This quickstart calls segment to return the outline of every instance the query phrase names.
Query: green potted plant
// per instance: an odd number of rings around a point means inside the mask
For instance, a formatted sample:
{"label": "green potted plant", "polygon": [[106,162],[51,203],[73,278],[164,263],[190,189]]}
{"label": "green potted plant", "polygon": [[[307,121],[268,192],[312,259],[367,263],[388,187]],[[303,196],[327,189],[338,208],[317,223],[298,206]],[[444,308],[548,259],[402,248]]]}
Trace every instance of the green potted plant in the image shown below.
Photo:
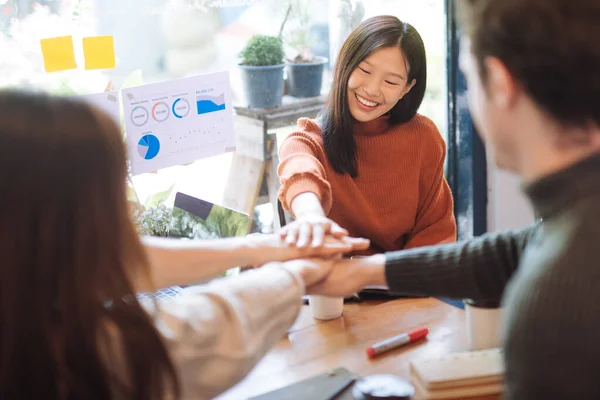
{"label": "green potted plant", "polygon": [[[232,236],[240,233],[240,224],[236,224],[231,220],[231,216],[223,215],[213,221],[205,221],[178,213],[172,209],[163,204],[163,200],[161,200],[153,205],[141,206],[134,210],[133,214],[134,220],[138,234],[142,235],[178,238],[181,240],[190,239],[213,239],[221,237]],[[233,267],[221,274],[223,276],[235,275],[240,272],[240,267]]]}
{"label": "green potted plant", "polygon": [[244,48],[240,53],[241,60],[239,66],[242,72],[242,78],[248,107],[253,108],[273,108],[281,105],[282,101],[284,86],[284,55],[281,37],[261,35],[254,35],[248,42]]}
{"label": "green potted plant", "polygon": [[315,43],[315,39],[311,32],[311,28],[313,23],[313,19],[304,0],[291,0],[288,7],[288,16],[291,11],[291,27],[284,36],[284,43],[293,50],[292,57],[286,59],[288,94],[294,97],[315,97],[320,95],[322,84],[323,70],[328,61],[327,57],[314,56],[311,50]]}
{"label": "green potted plant", "polygon": [[139,198],[135,190],[131,177],[127,178],[127,195],[134,222],[137,230],[140,235],[167,237],[169,234],[171,223],[171,216],[172,210],[164,204],[172,192],[175,186],[174,184],[162,192],[158,192],[151,195],[142,203]]}
{"label": "green potted plant", "polygon": [[169,236],[174,237],[194,239],[212,239],[247,235],[249,224],[249,220],[247,216],[226,208],[218,206],[213,206],[207,218],[203,219],[178,208],[173,209]]}
{"label": "green potted plant", "polygon": [[153,205],[145,207],[142,207],[134,212],[134,219],[138,233],[142,235],[165,237],[169,236],[169,232],[171,221],[171,210],[161,201]]}

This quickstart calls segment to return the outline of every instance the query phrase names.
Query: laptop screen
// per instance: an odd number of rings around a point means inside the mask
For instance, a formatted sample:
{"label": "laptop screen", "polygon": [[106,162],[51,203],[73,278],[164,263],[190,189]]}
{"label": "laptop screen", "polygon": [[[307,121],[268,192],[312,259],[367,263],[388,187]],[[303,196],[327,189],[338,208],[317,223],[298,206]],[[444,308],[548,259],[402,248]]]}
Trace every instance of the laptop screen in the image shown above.
{"label": "laptop screen", "polygon": [[251,219],[248,214],[233,210],[177,191],[173,208],[169,236],[181,238],[200,239],[213,239],[247,235],[250,229]]}

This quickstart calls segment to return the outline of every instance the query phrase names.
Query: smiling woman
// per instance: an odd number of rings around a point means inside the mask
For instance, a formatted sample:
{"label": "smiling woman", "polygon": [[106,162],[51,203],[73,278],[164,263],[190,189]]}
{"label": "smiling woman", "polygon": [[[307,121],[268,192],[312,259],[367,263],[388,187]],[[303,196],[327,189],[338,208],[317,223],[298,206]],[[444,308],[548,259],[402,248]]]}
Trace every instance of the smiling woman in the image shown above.
{"label": "smiling woman", "polygon": [[[404,55],[401,48],[388,47],[377,50],[363,60],[351,74],[348,83],[349,108],[353,117],[359,121],[366,122],[391,110],[412,88],[417,83],[414,78],[408,83],[407,79],[409,72]],[[356,102],[351,98],[355,96]]]}
{"label": "smiling woman", "polygon": [[325,151],[335,171],[339,173],[347,173],[354,177],[357,175],[357,164],[356,145],[353,137],[341,132],[351,132],[353,121],[369,122],[389,112],[391,124],[409,121],[415,114],[423,100],[427,81],[426,55],[423,42],[419,34],[413,26],[392,16],[379,16],[367,20],[350,35],[342,47],[334,73],[335,81],[332,88],[329,108],[323,115],[323,131]]}
{"label": "smiling woman", "polygon": [[397,250],[454,241],[456,234],[452,195],[444,176],[445,144],[435,124],[428,118],[417,113],[424,97],[427,81],[427,66],[423,41],[414,27],[392,16],[377,16],[366,20],[353,31],[342,46],[334,71],[334,78],[327,106],[317,120],[299,119],[297,131],[288,136],[280,148],[279,174],[281,183],[280,198],[284,207],[293,212],[297,220],[282,229],[282,236],[299,246],[319,245],[326,234],[343,236],[348,233],[372,240],[370,252]]}

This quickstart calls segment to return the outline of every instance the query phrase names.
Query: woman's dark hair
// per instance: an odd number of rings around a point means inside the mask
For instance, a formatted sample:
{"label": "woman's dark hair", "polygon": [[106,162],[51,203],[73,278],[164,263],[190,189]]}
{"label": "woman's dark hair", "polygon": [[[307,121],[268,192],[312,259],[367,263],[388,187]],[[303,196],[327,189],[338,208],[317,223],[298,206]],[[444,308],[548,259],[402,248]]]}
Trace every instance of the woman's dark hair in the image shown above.
{"label": "woman's dark hair", "polygon": [[415,115],[421,104],[426,90],[427,70],[425,48],[421,37],[415,28],[393,16],[376,16],[363,21],[347,38],[340,51],[333,74],[333,83],[327,104],[321,115],[322,130],[325,152],[331,165],[336,172],[342,174],[347,173],[353,177],[357,176],[356,146],[353,135],[353,120],[348,103],[348,82],[351,74],[365,58],[378,49],[394,47],[401,48],[407,63],[408,71],[407,84],[416,79],[414,87],[390,110],[390,124],[402,123],[410,120]]}
{"label": "woman's dark hair", "polygon": [[104,114],[76,100],[0,90],[0,254],[2,258],[0,273],[0,399],[44,399],[77,400],[123,398],[143,400],[162,400],[179,392],[176,373],[164,343],[152,320],[136,299],[133,280],[149,276],[149,265],[146,255],[132,222],[126,194],[126,154],[120,128]]}

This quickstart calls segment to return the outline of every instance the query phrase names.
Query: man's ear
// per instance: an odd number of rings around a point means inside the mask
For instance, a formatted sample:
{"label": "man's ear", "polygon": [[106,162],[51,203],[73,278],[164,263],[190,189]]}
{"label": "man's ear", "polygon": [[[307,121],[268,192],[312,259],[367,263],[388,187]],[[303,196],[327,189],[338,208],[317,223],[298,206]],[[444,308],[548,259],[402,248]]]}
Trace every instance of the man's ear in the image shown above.
{"label": "man's ear", "polygon": [[504,107],[510,107],[516,102],[519,89],[518,84],[508,69],[502,61],[495,57],[490,56],[484,59],[485,68],[487,69],[486,78],[486,82],[483,82],[489,97],[493,101],[499,106]]}
{"label": "man's ear", "polygon": [[403,97],[414,87],[416,83],[416,79],[413,79],[411,83],[407,85],[406,86],[404,89]]}

